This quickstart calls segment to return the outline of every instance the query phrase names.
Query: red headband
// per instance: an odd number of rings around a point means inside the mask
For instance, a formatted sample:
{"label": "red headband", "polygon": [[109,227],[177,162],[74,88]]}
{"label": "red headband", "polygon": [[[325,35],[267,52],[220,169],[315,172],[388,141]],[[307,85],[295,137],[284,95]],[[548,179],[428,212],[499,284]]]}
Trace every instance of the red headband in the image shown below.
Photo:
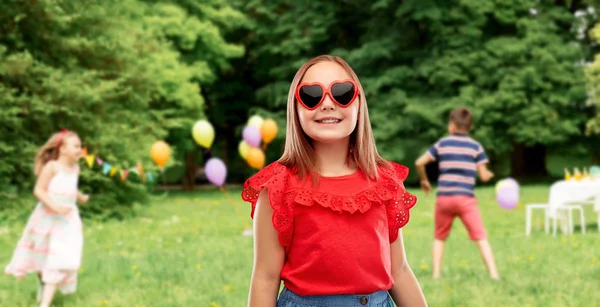
{"label": "red headband", "polygon": [[62,141],[64,137],[64,136],[68,130],[65,128],[61,128],[61,130],[60,134],[58,138],[57,144],[57,148],[60,147]]}

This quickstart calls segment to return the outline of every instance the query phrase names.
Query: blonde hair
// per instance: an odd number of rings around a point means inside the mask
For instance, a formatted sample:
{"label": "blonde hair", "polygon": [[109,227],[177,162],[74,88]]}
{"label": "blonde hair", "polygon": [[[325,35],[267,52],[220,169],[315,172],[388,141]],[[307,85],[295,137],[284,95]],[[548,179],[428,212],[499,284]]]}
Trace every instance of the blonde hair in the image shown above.
{"label": "blonde hair", "polygon": [[35,157],[34,162],[34,171],[35,175],[39,175],[44,166],[50,161],[58,159],[60,151],[60,147],[64,144],[64,140],[70,137],[74,136],[78,136],[75,132],[68,130],[63,130],[60,132],[54,133],[39,150]]}
{"label": "blonde hair", "polygon": [[347,62],[340,57],[327,55],[322,55],[313,58],[306,62],[296,73],[289,89],[287,104],[287,116],[286,137],[284,151],[278,162],[295,170],[302,180],[308,175],[317,181],[319,177],[316,160],[316,156],[311,140],[302,129],[299,121],[295,93],[297,87],[310,67],[320,62],[334,62],[341,66],[357,84],[359,92],[359,106],[357,126],[350,136],[349,154],[347,162],[349,166],[358,168],[369,178],[374,179],[378,178],[378,166],[390,167],[389,163],[379,155],[376,147],[368,113],[367,103],[363,88],[356,74]]}

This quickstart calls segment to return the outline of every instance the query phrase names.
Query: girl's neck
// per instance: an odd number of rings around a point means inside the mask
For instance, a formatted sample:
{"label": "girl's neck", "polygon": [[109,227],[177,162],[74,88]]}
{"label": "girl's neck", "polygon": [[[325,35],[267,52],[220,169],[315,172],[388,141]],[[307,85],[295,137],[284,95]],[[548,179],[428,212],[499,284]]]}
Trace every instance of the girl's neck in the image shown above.
{"label": "girl's neck", "polygon": [[57,160],[60,166],[66,168],[66,170],[71,170],[76,164],[76,162],[74,162],[70,159],[64,156],[59,156]]}
{"label": "girl's neck", "polygon": [[332,143],[323,143],[313,142],[313,146],[317,160],[317,166],[319,170],[319,175],[327,177],[331,177],[348,175],[354,173],[357,169],[351,169],[346,162],[348,158],[349,150],[349,138]]}

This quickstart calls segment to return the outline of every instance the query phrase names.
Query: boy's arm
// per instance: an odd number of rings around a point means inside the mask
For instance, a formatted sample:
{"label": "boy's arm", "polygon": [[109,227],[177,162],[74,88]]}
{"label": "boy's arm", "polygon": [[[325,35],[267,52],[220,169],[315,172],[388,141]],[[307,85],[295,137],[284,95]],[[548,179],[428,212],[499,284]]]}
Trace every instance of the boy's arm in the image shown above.
{"label": "boy's arm", "polygon": [[483,147],[480,144],[476,157],[477,171],[480,178],[483,182],[486,182],[490,180],[494,175],[487,167],[489,161],[486,153]]}
{"label": "boy's arm", "polygon": [[484,182],[486,182],[490,180],[494,175],[487,167],[487,161],[486,163],[482,163],[477,165],[477,169],[480,179]]}
{"label": "boy's arm", "polygon": [[425,194],[427,194],[432,190],[431,185],[428,180],[426,172],[425,167],[428,163],[434,162],[435,160],[432,155],[429,151],[427,151],[421,156],[417,159],[415,163],[420,180],[420,184],[421,188]]}
{"label": "boy's arm", "polygon": [[419,177],[421,181],[426,180],[428,180],[425,169],[425,166],[430,163],[434,161],[433,157],[428,153],[430,152],[426,152],[418,158],[415,163]]}

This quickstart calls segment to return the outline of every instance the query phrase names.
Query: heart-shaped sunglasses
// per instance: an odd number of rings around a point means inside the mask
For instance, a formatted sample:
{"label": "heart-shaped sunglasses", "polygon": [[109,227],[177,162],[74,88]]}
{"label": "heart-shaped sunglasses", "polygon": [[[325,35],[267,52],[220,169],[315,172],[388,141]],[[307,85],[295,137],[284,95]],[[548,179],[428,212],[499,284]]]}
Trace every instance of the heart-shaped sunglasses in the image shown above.
{"label": "heart-shaped sunglasses", "polygon": [[324,100],[326,95],[329,95],[334,102],[341,107],[348,107],[355,99],[358,95],[358,88],[356,82],[353,80],[350,79],[346,80],[333,81],[327,88],[322,84],[317,82],[307,83],[300,83],[297,88],[295,94],[296,99],[308,110],[315,110]]}

